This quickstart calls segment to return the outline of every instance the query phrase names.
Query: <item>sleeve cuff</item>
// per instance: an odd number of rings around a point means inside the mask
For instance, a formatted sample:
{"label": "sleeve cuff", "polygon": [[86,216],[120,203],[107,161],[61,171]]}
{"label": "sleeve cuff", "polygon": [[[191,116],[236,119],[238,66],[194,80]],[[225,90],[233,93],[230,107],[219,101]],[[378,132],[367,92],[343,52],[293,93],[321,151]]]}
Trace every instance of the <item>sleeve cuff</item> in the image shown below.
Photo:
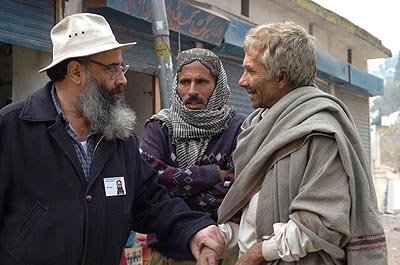
{"label": "sleeve cuff", "polygon": [[222,256],[222,258],[237,258],[239,254],[238,239],[238,235],[239,225],[235,223],[231,222],[226,223],[218,225],[220,230],[226,234],[229,243]]}
{"label": "sleeve cuff", "polygon": [[277,242],[276,241],[275,236],[270,236],[266,237],[262,237],[265,239],[262,244],[262,254],[265,260],[268,261],[279,259],[280,259],[280,256],[278,254]]}

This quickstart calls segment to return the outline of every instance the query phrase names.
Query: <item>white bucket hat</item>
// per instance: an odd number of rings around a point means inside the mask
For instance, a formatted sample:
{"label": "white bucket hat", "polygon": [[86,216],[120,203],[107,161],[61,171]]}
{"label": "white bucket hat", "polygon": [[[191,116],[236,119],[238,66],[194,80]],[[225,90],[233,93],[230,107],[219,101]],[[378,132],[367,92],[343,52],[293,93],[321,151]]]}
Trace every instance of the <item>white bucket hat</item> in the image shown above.
{"label": "white bucket hat", "polygon": [[51,31],[51,38],[53,45],[53,62],[38,72],[40,73],[47,70],[65,60],[71,58],[86,56],[118,48],[125,50],[136,44],[136,42],[121,44],[117,42],[110,26],[103,16],[89,13],[80,13],[78,14],[70,15],[55,25]]}

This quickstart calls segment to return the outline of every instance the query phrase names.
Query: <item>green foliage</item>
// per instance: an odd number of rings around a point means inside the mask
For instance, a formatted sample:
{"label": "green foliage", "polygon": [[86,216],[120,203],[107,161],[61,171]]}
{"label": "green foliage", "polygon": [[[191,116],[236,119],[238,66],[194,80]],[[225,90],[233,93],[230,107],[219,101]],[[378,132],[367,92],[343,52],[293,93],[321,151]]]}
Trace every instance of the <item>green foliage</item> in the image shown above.
{"label": "green foliage", "polygon": [[396,65],[398,61],[398,57],[399,57],[398,55],[394,55],[394,56],[385,59],[383,65],[380,66],[381,70],[381,71],[385,71],[390,68],[394,68]]}
{"label": "green foliage", "polygon": [[[378,76],[385,79],[384,95],[375,98],[371,106],[370,111],[373,116],[378,112],[382,115],[388,115],[396,111],[400,111],[400,53],[390,58],[385,58],[384,63],[379,66],[379,71],[374,73]],[[396,72],[393,75],[393,70]]]}
{"label": "green foliage", "polygon": [[395,70],[396,70],[394,78],[395,81],[400,81],[400,56],[398,56],[397,64],[396,65]]}
{"label": "green foliage", "polygon": [[397,123],[387,129],[381,136],[381,160],[382,164],[384,164],[396,170],[399,170],[400,162],[400,145],[398,144],[400,137],[400,122],[398,121]]}
{"label": "green foliage", "polygon": [[[400,56],[396,56],[385,60],[384,65],[381,65],[380,70],[381,74],[386,73],[389,68],[395,69],[394,78],[392,75],[390,80],[386,79],[384,90],[384,95],[376,98],[373,102],[371,108],[371,114],[374,124],[380,125],[380,116],[386,116],[400,110]],[[397,122],[393,125],[385,129],[380,138],[381,163],[395,170],[400,170],[400,146],[399,142],[400,136],[400,118],[398,118]]]}
{"label": "green foliage", "polygon": [[396,111],[400,111],[400,81],[388,81],[385,83],[384,94],[384,95],[376,98],[373,102],[373,104],[371,107],[371,112],[375,112],[380,110],[382,115],[388,115]]}

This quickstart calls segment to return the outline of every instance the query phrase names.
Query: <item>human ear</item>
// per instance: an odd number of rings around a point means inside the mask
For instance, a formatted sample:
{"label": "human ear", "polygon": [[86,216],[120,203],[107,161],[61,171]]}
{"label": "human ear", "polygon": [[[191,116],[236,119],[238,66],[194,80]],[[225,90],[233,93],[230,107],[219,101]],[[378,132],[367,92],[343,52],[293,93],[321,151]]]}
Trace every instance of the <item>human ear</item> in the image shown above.
{"label": "human ear", "polygon": [[83,65],[77,61],[72,61],[68,64],[67,69],[67,75],[70,80],[77,85],[81,85],[83,82],[85,68],[84,65]]}
{"label": "human ear", "polygon": [[287,84],[288,82],[289,74],[287,70],[285,69],[281,69],[278,75],[277,80],[279,84],[283,86]]}

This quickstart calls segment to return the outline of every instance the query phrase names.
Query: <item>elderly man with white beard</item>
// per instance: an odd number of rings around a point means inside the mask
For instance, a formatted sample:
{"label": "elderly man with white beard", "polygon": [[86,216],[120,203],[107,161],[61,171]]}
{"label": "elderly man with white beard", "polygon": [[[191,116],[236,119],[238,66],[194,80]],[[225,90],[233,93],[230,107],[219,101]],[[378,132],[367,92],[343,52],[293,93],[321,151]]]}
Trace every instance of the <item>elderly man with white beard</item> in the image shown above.
{"label": "elderly man with white beard", "polygon": [[142,160],[133,134],[136,118],[135,113],[124,104],[123,89],[127,82],[125,74],[130,66],[123,64],[122,52],[136,43],[119,44],[116,40],[107,21],[102,16],[86,13],[70,15],[54,26],[51,32],[53,47],[53,61],[39,72],[46,71],[51,81],[24,100],[9,105],[0,110],[0,260],[2,265],[20,264],[39,265],[92,265],[97,264],[114,265],[119,263],[123,248],[131,230],[146,233],[156,233],[159,237],[169,241],[171,248],[178,249],[183,253],[192,252],[200,264],[217,264],[212,260],[207,261],[200,251],[203,247],[211,248],[218,257],[227,243],[225,236],[220,232],[214,221],[202,213],[191,211],[180,198],[170,199],[165,189],[157,183],[158,175],[150,165]]}

